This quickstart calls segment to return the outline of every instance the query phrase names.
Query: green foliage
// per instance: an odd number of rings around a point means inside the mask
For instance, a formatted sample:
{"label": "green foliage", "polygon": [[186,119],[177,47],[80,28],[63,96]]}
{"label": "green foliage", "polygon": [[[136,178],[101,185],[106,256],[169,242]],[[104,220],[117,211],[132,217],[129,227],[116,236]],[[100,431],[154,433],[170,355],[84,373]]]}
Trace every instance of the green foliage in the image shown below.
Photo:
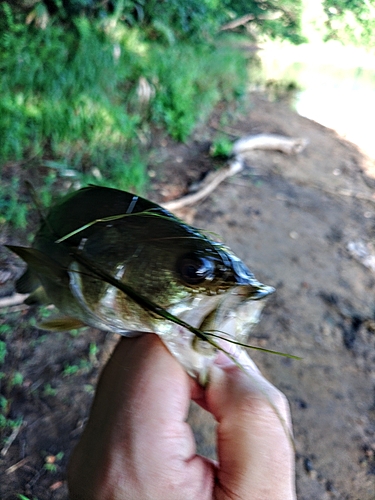
{"label": "green foliage", "polygon": [[66,365],[64,368],[63,372],[63,376],[67,377],[76,374],[80,369],[81,368],[77,365]]}
{"label": "green foliage", "polygon": [[45,471],[53,473],[57,472],[59,468],[59,466],[58,462],[60,462],[64,456],[64,452],[60,452],[55,455],[45,454],[47,455],[43,458],[45,462],[43,467]]}
{"label": "green foliage", "polygon": [[[0,224],[10,220],[16,228],[26,228],[27,222],[28,203],[22,199],[22,190],[20,184],[20,178],[13,176],[8,183],[2,182],[0,185]],[[0,116],[0,124],[1,122],[1,114]]]}
{"label": "green foliage", "polygon": [[0,325],[0,334],[5,336],[11,333],[12,332],[12,328],[9,324],[5,323]]}
{"label": "green foliage", "polygon": [[234,19],[245,15],[252,15],[252,19],[246,24],[247,33],[257,40],[261,37],[266,36],[272,39],[286,39],[293,43],[301,43],[305,40],[301,33],[301,24],[302,4],[302,0],[284,0],[280,1],[276,0],[226,0],[225,4],[229,17]]}
{"label": "green foliage", "polygon": [[45,463],[43,467],[44,469],[45,470],[52,473],[56,473],[58,469],[58,466],[54,463]]}
{"label": "green foliage", "polygon": [[180,44],[169,48],[156,50],[150,55],[151,79],[155,79],[159,82],[160,90],[155,96],[151,104],[151,115],[154,122],[165,126],[171,136],[179,140],[185,140],[191,133],[197,122],[205,118],[219,100],[231,99],[234,95],[238,97],[244,93],[247,76],[243,56],[227,48],[215,48],[207,46],[195,46]]}
{"label": "green foliage", "polygon": [[375,44],[375,4],[374,0],[363,1],[359,0],[324,0],[323,5],[325,13],[327,17],[326,23],[327,31],[326,39],[333,39],[341,41],[345,43],[351,43],[364,46],[373,49]]}
{"label": "green foliage", "polygon": [[[3,164],[0,191],[0,224],[10,221],[15,227],[25,228],[30,199],[23,186],[23,178],[33,181],[43,204],[49,206],[57,189],[93,183],[127,190],[142,191],[147,180],[146,167],[140,149],[140,141],[148,133],[150,121],[164,128],[176,139],[185,140],[199,121],[207,116],[219,99],[230,99],[244,92],[247,77],[244,57],[233,49],[219,48],[204,44],[175,43],[174,36],[165,19],[160,21],[159,30],[164,26],[164,38],[169,40],[167,46],[145,39],[144,34],[136,27],[129,29],[119,22],[117,14],[100,21],[91,22],[84,17],[70,19],[70,29],[52,20],[42,29],[34,23],[26,24],[20,15],[15,13],[7,2],[0,3],[0,87],[2,95],[0,102],[0,165]],[[141,76],[150,89],[149,96],[143,100],[139,98],[138,92]]]}
{"label": "green foliage", "polygon": [[0,431],[7,431],[12,430],[22,425],[23,420],[22,417],[15,419],[9,418],[4,414],[2,409],[0,409]]}
{"label": "green foliage", "polygon": [[233,146],[233,142],[231,141],[226,137],[218,137],[218,138],[214,140],[210,148],[210,155],[213,157],[219,158],[223,158],[224,159],[229,157],[232,151]]}
{"label": "green foliage", "polygon": [[4,362],[6,354],[7,354],[7,349],[6,344],[5,342],[0,340],[0,364],[2,364]]}
{"label": "green foliage", "polygon": [[[64,31],[61,26],[53,25],[44,30],[18,24],[8,16],[6,35],[0,39],[0,68],[3,74],[1,85],[3,92],[0,104],[0,134],[3,138],[0,154],[2,160],[10,156],[20,160],[26,151],[34,155],[48,148],[53,155],[63,155],[73,162],[81,160],[83,156],[92,154],[96,148],[123,146],[127,140],[134,138],[134,130],[138,117],[128,115],[116,101],[116,86],[120,81],[113,55],[113,44],[85,19],[75,20],[76,32]],[[121,79],[126,78],[124,71],[126,64],[122,64]],[[1,7],[6,10],[7,3]]]}
{"label": "green foliage", "polygon": [[143,16],[141,20],[141,26],[149,27],[151,36],[154,29],[156,36],[160,30],[160,26],[171,27],[179,38],[194,38],[198,37],[201,39],[208,37],[213,34],[226,19],[226,14],[221,2],[217,0],[175,0],[167,2],[161,2],[158,0],[152,0],[143,2]]}
{"label": "green foliage", "polygon": [[23,377],[22,373],[18,372],[15,372],[11,378],[10,381],[10,387],[21,386],[23,382]]}
{"label": "green foliage", "polygon": [[[17,169],[7,182],[4,167],[2,173],[3,181],[0,187],[0,224],[10,220],[17,227],[26,228],[26,216],[29,206],[22,198],[22,178],[30,178],[29,169],[42,168],[43,182],[38,191],[43,203],[50,204],[54,186],[74,171],[73,181],[80,184],[93,181],[126,189],[142,190],[146,180],[145,168],[139,154],[133,153],[140,121],[137,111],[130,113],[127,108],[130,93],[124,92],[123,85],[134,86],[132,79],[137,73],[137,62],[132,63],[133,53],[127,50],[125,39],[120,62],[114,58],[114,40],[96,25],[90,25],[86,19],[74,20],[74,31],[65,31],[62,26],[51,24],[44,30],[18,22],[8,4],[2,3],[0,7],[0,16],[2,27],[0,38],[0,87],[2,95],[0,102],[0,163],[18,162]],[[55,164],[64,165],[63,169],[50,168],[47,161],[45,170],[43,157],[58,160]],[[100,168],[100,179],[95,179],[89,170],[97,164]],[[25,158],[34,158],[33,166],[20,161]],[[41,177],[35,172],[34,177],[37,181]]]}
{"label": "green foliage", "polygon": [[92,360],[88,359],[82,359],[76,364],[65,364],[63,372],[63,376],[66,377],[72,376],[79,373],[86,373],[90,371],[93,367],[93,365]]}
{"label": "green foliage", "polygon": [[56,396],[57,392],[58,392],[57,389],[54,388],[50,385],[52,384],[46,383],[44,387],[42,393],[44,397],[48,397],[49,396],[53,397]]}
{"label": "green foliage", "polygon": [[91,384],[85,384],[84,387],[85,392],[87,392],[89,394],[93,395],[95,392],[95,387]]}
{"label": "green foliage", "polygon": [[[72,18],[79,16],[85,16],[90,19],[106,19],[114,17],[125,25],[141,29],[148,39],[155,40],[169,44],[173,43],[177,40],[189,40],[195,42],[210,39],[217,34],[221,26],[230,21],[249,14],[252,16],[246,27],[240,26],[237,30],[248,29],[248,32],[256,37],[260,34],[265,34],[274,38],[287,38],[297,43],[301,41],[300,22],[301,1],[287,0],[280,1],[276,0],[176,0],[163,1],[157,0],[113,0],[109,2],[100,0],[46,0],[37,2],[30,16],[41,25],[45,20],[45,10],[66,23],[70,23]],[[18,0],[18,5],[23,4],[24,10],[31,11],[26,0]],[[41,6],[45,8],[43,12]]]}
{"label": "green foliage", "polygon": [[99,350],[96,344],[97,343],[90,343],[89,350],[89,359],[92,364],[96,364],[97,362],[97,354]]}
{"label": "green foliage", "polygon": [[4,396],[0,395],[0,411],[3,412],[5,411],[8,405],[8,401]]}
{"label": "green foliage", "polygon": [[[248,76],[244,55],[222,44],[215,48],[211,42],[222,24],[250,12],[253,17],[246,30],[253,36],[287,37],[298,42],[299,32],[300,2],[253,0],[172,0],[168,2],[137,0],[113,0],[109,2],[98,0],[20,0],[0,3],[0,160],[2,180],[0,187],[0,224],[10,222],[16,227],[25,228],[31,201],[22,184],[25,178],[33,182],[43,205],[49,206],[57,191],[92,183],[141,192],[148,178],[140,144],[149,134],[151,123],[164,128],[175,139],[186,140],[199,121],[204,120],[220,100],[229,100],[244,94]],[[139,96],[140,81],[147,85],[150,93],[144,99]]]}

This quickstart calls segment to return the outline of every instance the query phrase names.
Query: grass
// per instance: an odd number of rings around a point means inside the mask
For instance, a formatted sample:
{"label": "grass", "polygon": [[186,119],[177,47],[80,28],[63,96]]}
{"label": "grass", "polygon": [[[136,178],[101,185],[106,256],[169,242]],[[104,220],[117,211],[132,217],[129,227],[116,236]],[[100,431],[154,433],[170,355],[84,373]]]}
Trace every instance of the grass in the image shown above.
{"label": "grass", "polygon": [[0,448],[5,444],[13,430],[22,424],[23,418],[21,415],[15,415],[11,414],[12,397],[10,396],[10,392],[16,387],[21,385],[23,381],[23,376],[19,371],[13,370],[9,367],[5,370],[6,357],[8,353],[7,342],[11,342],[13,331],[12,317],[8,321],[0,324]]}
{"label": "grass", "polygon": [[229,49],[223,47],[219,49],[206,46],[193,47],[188,45],[180,45],[169,48],[168,57],[163,58],[159,49],[150,54],[150,66],[155,73],[154,77],[162,84],[162,92],[157,93],[152,104],[151,113],[152,118],[155,122],[165,126],[170,135],[178,140],[186,140],[198,122],[205,119],[212,110],[214,105],[221,100],[229,100],[244,94],[246,78],[246,66],[241,55]]}
{"label": "grass", "polygon": [[[186,140],[199,122],[205,119],[219,100],[230,100],[244,93],[247,78],[245,60],[239,52],[224,46],[194,45],[178,42],[164,46],[148,40],[135,28],[130,29],[110,18],[102,22],[89,22],[83,18],[75,19],[70,30],[52,20],[44,30],[25,23],[14,15],[10,5],[3,2],[0,6],[0,88],[2,97],[0,101],[0,163],[2,182],[0,188],[0,225],[10,222],[16,227],[25,228],[28,203],[22,196],[22,182],[26,177],[35,183],[43,202],[49,204],[54,190],[80,186],[89,182],[141,192],[147,184],[146,158],[143,152],[153,126],[161,127],[176,140]],[[139,84],[143,80],[150,94],[143,99],[139,97]]]}

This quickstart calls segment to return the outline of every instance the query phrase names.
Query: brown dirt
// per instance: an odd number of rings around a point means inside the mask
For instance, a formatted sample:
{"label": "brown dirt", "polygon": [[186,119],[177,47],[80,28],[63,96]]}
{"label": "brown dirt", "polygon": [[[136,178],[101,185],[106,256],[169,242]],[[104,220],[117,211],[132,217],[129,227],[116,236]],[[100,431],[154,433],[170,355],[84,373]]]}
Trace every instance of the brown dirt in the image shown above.
{"label": "brown dirt", "polygon": [[[251,94],[249,109],[227,120],[228,126],[243,135],[265,132],[308,138],[310,142],[305,151],[298,156],[287,156],[279,152],[253,151],[247,160],[247,169],[224,183],[207,200],[181,214],[198,226],[217,233],[250,267],[258,279],[276,287],[277,291],[267,304],[263,316],[250,341],[263,347],[288,352],[303,357],[300,361],[254,352],[253,357],[267,377],[286,394],[290,402],[294,424],[297,458],[297,487],[299,500],[333,499],[375,500],[375,306],[373,293],[375,275],[351,257],[347,249],[348,241],[372,241],[375,229],[375,200],[372,196],[374,164],[353,145],[341,139],[332,131],[297,115],[284,102],[271,102],[263,95]],[[46,334],[33,326],[34,310],[12,310],[0,316],[0,339],[6,341],[8,353],[0,370],[6,374],[0,382],[8,419],[23,417],[23,422],[7,452],[0,456],[0,499],[15,500],[20,493],[30,498],[59,500],[68,498],[64,474],[70,451],[78,439],[85,422],[100,366],[104,363],[117,339],[113,335],[91,330],[73,336],[69,334]],[[156,173],[149,197],[159,201],[182,195],[188,183],[198,179],[215,165],[207,153],[207,146],[217,131],[209,126],[197,132],[191,144],[177,145],[161,140],[161,145],[150,157],[150,170]],[[213,424],[205,413],[194,408],[191,416],[200,449],[209,454],[214,453]],[[0,257],[0,283],[3,278],[2,293],[8,292],[20,265],[17,259],[4,252]],[[12,385],[10,374],[22,372],[23,383]],[[55,459],[56,471],[47,470],[45,464]],[[3,430],[3,438],[10,437],[11,429]],[[1,331],[5,323],[11,327],[12,332]],[[89,346],[94,343],[100,348],[96,354]],[[79,371],[70,375],[72,365]],[[214,117],[211,125],[219,126]]]}

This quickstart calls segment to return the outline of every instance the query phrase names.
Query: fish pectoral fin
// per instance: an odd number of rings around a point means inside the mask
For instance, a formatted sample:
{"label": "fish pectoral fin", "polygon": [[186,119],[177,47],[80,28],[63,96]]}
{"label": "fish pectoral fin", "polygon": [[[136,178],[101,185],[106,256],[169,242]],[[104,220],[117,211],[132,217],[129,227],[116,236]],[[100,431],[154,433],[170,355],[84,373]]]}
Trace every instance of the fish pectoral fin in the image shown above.
{"label": "fish pectoral fin", "polygon": [[[33,305],[44,305],[51,304],[51,301],[46,294],[46,293],[44,289],[41,285],[33,291],[32,292],[24,301],[25,304],[30,306]],[[17,283],[16,286],[16,290],[19,291],[17,287]]]}
{"label": "fish pectoral fin", "polygon": [[[57,262],[42,252],[34,248],[10,245],[5,246],[15,253],[25,261],[28,265],[30,270],[31,276],[34,274],[43,275],[54,281],[61,283],[65,279],[69,279],[66,270]],[[30,274],[28,277],[26,272],[26,276],[27,284],[30,284]]]}
{"label": "fish pectoral fin", "polygon": [[64,316],[58,316],[46,320],[38,324],[38,327],[44,330],[55,331],[67,331],[80,328],[88,326],[80,320],[76,318]]}

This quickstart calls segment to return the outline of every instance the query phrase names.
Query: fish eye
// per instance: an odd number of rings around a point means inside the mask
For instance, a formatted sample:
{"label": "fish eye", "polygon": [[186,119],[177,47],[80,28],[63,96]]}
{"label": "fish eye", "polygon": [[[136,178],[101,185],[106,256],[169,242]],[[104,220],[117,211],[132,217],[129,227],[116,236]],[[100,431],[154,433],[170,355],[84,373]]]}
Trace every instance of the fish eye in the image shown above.
{"label": "fish eye", "polygon": [[178,272],[183,281],[188,284],[193,285],[199,284],[208,279],[212,279],[214,276],[214,263],[208,258],[193,254],[189,254],[182,257],[179,261],[177,267]]}

